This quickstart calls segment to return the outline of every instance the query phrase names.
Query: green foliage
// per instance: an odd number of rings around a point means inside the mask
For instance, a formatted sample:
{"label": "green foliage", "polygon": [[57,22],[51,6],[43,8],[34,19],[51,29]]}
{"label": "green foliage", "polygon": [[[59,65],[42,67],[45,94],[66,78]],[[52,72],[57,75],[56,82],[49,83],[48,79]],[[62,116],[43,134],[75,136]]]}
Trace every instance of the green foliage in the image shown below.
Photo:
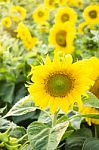
{"label": "green foliage", "polygon": [[27,131],[28,133],[29,140],[31,144],[33,149],[36,150],[55,150],[60,142],[61,139],[67,128],[69,124],[68,122],[65,122],[58,124],[55,126],[51,128],[44,124],[39,122],[32,122],[34,123],[30,124]]}

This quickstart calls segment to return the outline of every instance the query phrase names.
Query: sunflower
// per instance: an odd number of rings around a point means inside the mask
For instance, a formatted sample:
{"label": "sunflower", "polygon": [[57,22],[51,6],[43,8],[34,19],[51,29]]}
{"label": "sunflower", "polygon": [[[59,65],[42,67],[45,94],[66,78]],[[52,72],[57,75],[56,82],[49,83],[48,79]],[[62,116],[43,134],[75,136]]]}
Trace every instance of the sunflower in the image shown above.
{"label": "sunflower", "polygon": [[37,43],[37,41],[38,41],[36,37],[32,37],[31,36],[27,37],[24,41],[23,39],[23,43],[25,47],[28,51],[32,49]]}
{"label": "sunflower", "polygon": [[4,17],[1,22],[2,22],[3,27],[8,28],[10,28],[12,24],[12,22],[10,18],[11,17]]}
{"label": "sunflower", "polygon": [[23,7],[19,6],[13,6],[11,10],[11,14],[12,18],[15,22],[18,22],[25,19],[26,17],[26,11]]}
{"label": "sunflower", "polygon": [[90,88],[90,92],[92,92],[98,99],[99,97],[99,59],[95,57],[91,58],[90,60],[92,64],[93,70],[92,71],[92,75],[91,75],[93,80],[95,81],[94,85]]}
{"label": "sunflower", "polygon": [[56,0],[44,0],[44,4],[46,8],[51,9],[55,8],[55,6]]}
{"label": "sunflower", "polygon": [[77,20],[77,14],[72,8],[66,7],[65,8],[61,8],[59,9],[57,14],[55,18],[55,22],[58,23],[67,23],[65,22],[69,21],[74,24]]}
{"label": "sunflower", "polygon": [[55,46],[55,50],[61,51],[65,53],[72,53],[72,52],[74,49],[73,45],[73,41],[75,37],[75,33],[76,33],[75,29],[70,23],[60,24],[59,25],[58,23],[54,25],[50,31],[49,40],[49,44],[51,44]]}
{"label": "sunflower", "polygon": [[[90,58],[88,61],[86,61],[82,62],[85,64],[83,65],[90,66],[90,75],[89,75],[93,81],[96,81],[94,83],[89,90],[91,92],[99,99],[99,59],[95,57]],[[85,106],[79,111],[83,114],[99,114],[99,109],[98,108],[88,107],[90,106]],[[88,124],[91,125],[91,123],[99,125],[99,119],[88,118],[86,117],[85,119]]]}
{"label": "sunflower", "polygon": [[31,79],[33,83],[30,84],[28,88],[28,90],[31,96],[33,96],[34,101],[36,105],[40,107],[42,109],[46,109],[44,108],[50,107],[51,114],[52,113],[56,113],[54,112],[58,110],[59,107],[63,112],[67,112],[69,108],[73,108],[72,107],[75,102],[77,103],[79,107],[82,107],[81,95],[85,93],[85,92],[93,82],[93,81],[89,79],[88,75],[88,71],[86,71],[85,67],[80,67],[83,65],[77,65],[82,62],[80,60],[77,64],[75,63],[72,64],[72,57],[70,54],[61,56],[61,57],[57,54],[55,53],[54,59],[52,62],[48,56],[46,58],[45,64],[38,66],[32,67],[31,72],[30,74],[32,75]]}
{"label": "sunflower", "polygon": [[83,13],[83,15],[85,19],[88,24],[95,24],[99,23],[99,6],[95,4],[93,5],[89,5],[91,6],[86,7]]}
{"label": "sunflower", "polygon": [[60,5],[66,5],[66,0],[57,0],[57,3]]}
{"label": "sunflower", "polygon": [[42,33],[46,33],[44,32],[48,33],[49,31],[49,23],[48,22],[45,22],[41,23],[41,24],[37,26],[37,30]]}
{"label": "sunflower", "polygon": [[74,7],[82,8],[83,6],[83,0],[66,0],[66,2],[69,6]]}
{"label": "sunflower", "polygon": [[21,40],[25,40],[26,38],[31,36],[31,34],[29,30],[25,25],[25,23],[24,25],[21,21],[18,25],[17,29],[14,31],[17,32],[17,38],[18,36]]}
{"label": "sunflower", "polygon": [[[84,114],[99,114],[99,109],[98,108],[88,107],[90,106],[86,106],[82,109],[81,113]],[[90,125],[91,125],[91,123],[98,125],[99,125],[99,119],[89,118],[85,118],[86,122]]]}
{"label": "sunflower", "polygon": [[83,22],[79,24],[78,28],[78,32],[82,34],[84,34],[84,32],[85,28],[89,25],[88,24],[87,22]]}
{"label": "sunflower", "polygon": [[49,15],[48,10],[43,6],[38,6],[40,7],[36,8],[36,11],[35,9],[32,15],[32,17],[36,23],[41,23],[47,20]]}

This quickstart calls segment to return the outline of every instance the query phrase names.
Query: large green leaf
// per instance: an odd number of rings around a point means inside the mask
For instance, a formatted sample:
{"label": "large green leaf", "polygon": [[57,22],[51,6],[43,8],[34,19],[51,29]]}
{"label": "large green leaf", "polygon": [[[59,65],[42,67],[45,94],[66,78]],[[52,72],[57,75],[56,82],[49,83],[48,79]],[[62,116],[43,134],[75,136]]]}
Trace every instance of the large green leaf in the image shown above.
{"label": "large green leaf", "polygon": [[92,137],[92,133],[90,129],[86,128],[82,128],[74,132],[67,138],[66,143],[66,148],[64,149],[69,150],[81,150],[82,147],[85,140],[88,138]]}
{"label": "large green leaf", "polygon": [[38,108],[33,106],[33,100],[32,102],[29,96],[27,96],[23,98],[18,101],[9,111],[4,117],[5,118],[11,116],[18,116],[26,114],[30,112],[32,112],[36,110]]}
{"label": "large green leaf", "polygon": [[30,142],[33,148],[33,150],[55,150],[60,142],[62,137],[66,130],[69,124],[69,122],[65,122],[58,124],[55,126],[51,128],[44,124],[39,122],[35,122],[31,123],[28,127],[27,131],[29,139]]}
{"label": "large green leaf", "polygon": [[87,138],[89,139],[85,140],[85,142],[84,142],[82,150],[99,150],[99,139],[91,138]]}

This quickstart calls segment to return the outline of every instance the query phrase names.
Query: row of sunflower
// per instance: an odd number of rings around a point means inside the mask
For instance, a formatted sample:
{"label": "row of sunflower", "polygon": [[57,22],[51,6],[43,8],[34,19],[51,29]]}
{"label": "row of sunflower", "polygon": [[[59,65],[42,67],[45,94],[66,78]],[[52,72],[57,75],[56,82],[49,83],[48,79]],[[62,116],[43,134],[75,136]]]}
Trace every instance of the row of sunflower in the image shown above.
{"label": "row of sunflower", "polygon": [[1,10],[0,19],[0,64],[0,118],[1,122],[0,127],[0,149],[15,150],[24,150],[28,149],[32,150],[74,150],[99,149],[99,88],[99,22],[99,4],[98,0],[23,0],[25,1],[17,0],[0,0],[0,12]]}

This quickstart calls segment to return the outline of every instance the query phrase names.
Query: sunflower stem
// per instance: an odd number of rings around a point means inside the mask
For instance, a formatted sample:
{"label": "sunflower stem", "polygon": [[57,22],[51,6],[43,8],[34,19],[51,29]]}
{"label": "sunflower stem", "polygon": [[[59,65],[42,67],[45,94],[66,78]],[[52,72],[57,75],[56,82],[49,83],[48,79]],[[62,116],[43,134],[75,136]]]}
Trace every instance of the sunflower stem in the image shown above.
{"label": "sunflower stem", "polygon": [[53,128],[56,124],[57,120],[57,116],[58,112],[55,112],[52,119],[52,126]]}
{"label": "sunflower stem", "polygon": [[99,125],[96,125],[94,126],[95,130],[95,138],[99,138]]}

